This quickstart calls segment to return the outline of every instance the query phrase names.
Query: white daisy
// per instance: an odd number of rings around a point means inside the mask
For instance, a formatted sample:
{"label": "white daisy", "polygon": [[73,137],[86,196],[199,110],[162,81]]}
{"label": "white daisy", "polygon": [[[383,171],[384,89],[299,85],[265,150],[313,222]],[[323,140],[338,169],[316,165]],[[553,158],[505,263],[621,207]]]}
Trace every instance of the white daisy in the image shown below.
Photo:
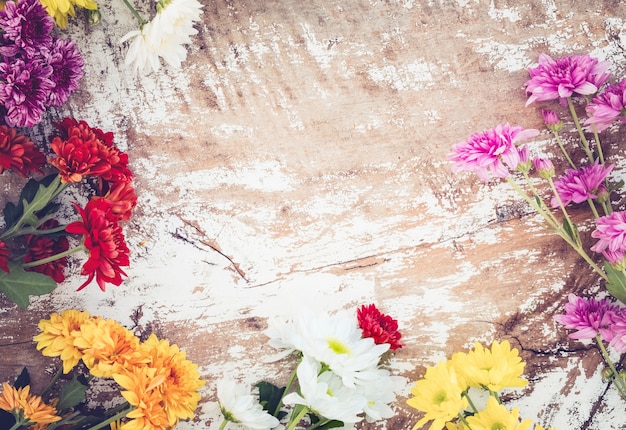
{"label": "white daisy", "polygon": [[367,401],[364,410],[367,422],[372,422],[392,417],[394,413],[393,409],[388,404],[395,402],[397,393],[403,389],[406,383],[405,378],[398,376],[392,376],[388,370],[377,368],[375,372],[376,377],[370,381],[357,387],[358,391],[366,397]]}
{"label": "white daisy", "polygon": [[320,374],[321,364],[311,357],[304,356],[297,369],[297,376],[301,394],[293,392],[285,396],[283,400],[283,404],[302,404],[319,416],[331,420],[337,420],[346,423],[354,423],[363,419],[358,415],[362,413],[367,399],[355,389],[346,386],[342,383],[342,379],[331,371],[325,371]]}
{"label": "white daisy", "polygon": [[276,427],[279,423],[278,419],[271,415],[263,409],[261,405],[251,393],[249,387],[237,383],[232,380],[223,379],[217,383],[217,396],[221,411],[227,421],[239,424],[247,428],[255,430],[261,430],[270,429]]}

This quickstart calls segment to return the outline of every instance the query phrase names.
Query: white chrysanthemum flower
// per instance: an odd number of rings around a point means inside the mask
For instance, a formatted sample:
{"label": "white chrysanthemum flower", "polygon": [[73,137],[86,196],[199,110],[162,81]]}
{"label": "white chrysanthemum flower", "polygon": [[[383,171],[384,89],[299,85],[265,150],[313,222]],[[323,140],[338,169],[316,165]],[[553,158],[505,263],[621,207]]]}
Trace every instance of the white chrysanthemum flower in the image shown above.
{"label": "white chrysanthemum flower", "polygon": [[302,404],[319,416],[331,420],[337,420],[346,423],[354,423],[363,419],[358,415],[362,413],[367,399],[359,393],[356,389],[345,386],[339,376],[330,371],[325,371],[320,374],[321,364],[313,358],[305,355],[297,369],[297,376],[301,394],[293,392],[285,396],[283,400],[283,404]]}
{"label": "white chrysanthemum flower", "polygon": [[192,42],[190,36],[196,34],[197,30],[193,27],[202,12],[202,5],[195,0],[172,0],[160,2],[161,6],[156,16],[139,30],[132,31],[123,36],[120,43],[133,39],[126,55],[125,62],[127,66],[134,65],[135,71],[147,74],[160,68],[160,57],[173,67],[179,67],[186,58],[188,50],[183,46]]}
{"label": "white chrysanthemum flower", "polygon": [[367,422],[372,422],[392,417],[395,413],[389,404],[396,401],[396,396],[404,387],[406,383],[405,378],[398,376],[392,376],[388,370],[379,368],[374,371],[376,377],[369,381],[357,387],[357,390],[364,395],[367,400],[364,410]]}
{"label": "white chrysanthemum flower", "polygon": [[225,419],[230,422],[237,423],[247,428],[255,430],[261,430],[270,429],[276,427],[279,423],[278,419],[271,415],[263,409],[261,405],[251,393],[249,387],[237,383],[232,380],[223,379],[217,383],[217,396],[221,411]]}

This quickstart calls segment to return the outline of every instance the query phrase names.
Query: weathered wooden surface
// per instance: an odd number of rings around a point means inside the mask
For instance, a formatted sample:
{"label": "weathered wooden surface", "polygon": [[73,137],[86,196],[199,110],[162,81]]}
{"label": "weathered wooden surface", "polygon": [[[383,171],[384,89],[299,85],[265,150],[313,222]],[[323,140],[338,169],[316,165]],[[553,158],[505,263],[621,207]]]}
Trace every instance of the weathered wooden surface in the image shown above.
{"label": "weathered wooden surface", "polygon": [[[70,115],[116,134],[117,143],[129,153],[140,203],[126,233],[133,257],[127,282],[102,294],[95,285],[78,293],[80,260],[71,265],[73,276],[52,294],[35,300],[27,312],[1,299],[0,379],[12,379],[23,366],[51,365],[36,352],[31,341],[38,319],[70,307],[113,318],[144,333],[152,330],[185,348],[208,381],[196,421],[179,425],[181,429],[202,429],[219,424],[213,381],[225,374],[252,383],[262,379],[285,383],[289,370],[263,361],[272,351],[262,333],[268,318],[291,306],[318,306],[332,311],[374,302],[398,319],[407,344],[392,359],[393,370],[409,379],[395,406],[398,415],[386,423],[361,428],[409,429],[420,416],[404,404],[414,380],[423,375],[424,368],[477,340],[507,339],[522,350],[531,383],[514,402],[525,416],[562,429],[624,428],[624,404],[600,379],[597,353],[569,341],[551,317],[562,310],[568,292],[596,291],[595,278],[565,245],[541,228],[540,220],[528,213],[505,184],[483,185],[472,175],[453,175],[445,158],[450,146],[473,133],[506,121],[529,127],[541,127],[538,107],[524,108],[526,71],[543,51],[554,56],[589,53],[612,62],[617,76],[623,74],[626,6],[618,1],[416,1],[412,0],[204,1],[204,16],[182,71],[166,69],[146,77],[136,77],[123,66],[124,48],[117,41],[135,25],[121,0],[102,3],[102,26],[89,28],[77,19],[67,29],[86,57],[86,78],[65,109],[50,113],[51,120]],[[543,134],[538,147],[547,146],[548,136]],[[624,148],[615,147],[612,154],[619,156]],[[146,1],[139,8],[153,12]]]}

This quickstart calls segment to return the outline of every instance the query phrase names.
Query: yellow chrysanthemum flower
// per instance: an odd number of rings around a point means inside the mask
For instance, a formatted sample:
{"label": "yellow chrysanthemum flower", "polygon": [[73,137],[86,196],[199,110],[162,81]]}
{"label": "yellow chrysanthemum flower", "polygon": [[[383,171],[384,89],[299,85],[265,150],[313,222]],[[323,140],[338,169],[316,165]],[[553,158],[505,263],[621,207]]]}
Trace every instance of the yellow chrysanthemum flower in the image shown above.
{"label": "yellow chrysanthemum flower", "polygon": [[0,396],[0,409],[10,412],[19,411],[27,422],[23,424],[49,424],[61,420],[61,417],[56,414],[57,412],[55,408],[43,402],[41,397],[30,393],[30,385],[17,389],[3,381],[3,390]]}
{"label": "yellow chrysanthemum flower", "polygon": [[520,422],[519,419],[519,411],[517,407],[510,411],[505,406],[500,404],[494,397],[489,397],[486,408],[474,415],[467,418],[467,423],[472,430],[491,430],[495,429],[502,430],[528,430],[532,425],[532,420],[526,419]]}
{"label": "yellow chrysanthemum flower", "polygon": [[201,397],[198,391],[205,383],[200,377],[198,366],[186,358],[186,353],[180,350],[177,345],[172,345],[166,340],[159,340],[153,333],[141,346],[144,356],[150,358],[149,366],[156,369],[157,377],[163,378],[163,383],[156,388],[160,393],[165,403],[165,408],[170,426],[174,427],[178,420],[194,418],[194,413]]}
{"label": "yellow chrysanthemum flower", "polygon": [[425,416],[414,425],[413,429],[417,429],[429,421],[434,421],[429,428],[438,430],[443,428],[447,422],[453,419],[463,410],[468,406],[467,400],[461,395],[463,391],[458,382],[455,369],[445,361],[441,361],[435,366],[427,369],[424,378],[418,381],[411,391],[414,396],[406,401],[410,406],[419,410],[425,412]]}
{"label": "yellow chrysanthemum flower", "polygon": [[546,429],[544,429],[541,425],[537,424],[536,425],[534,430],[556,430],[556,428],[552,427],[550,427]]}
{"label": "yellow chrysanthemum flower", "polygon": [[56,313],[52,313],[49,320],[41,320],[38,325],[41,332],[32,339],[37,343],[36,350],[41,350],[43,355],[49,357],[60,357],[63,363],[63,371],[66,375],[77,364],[82,357],[82,351],[74,345],[75,333],[79,330],[81,325],[90,319],[89,313],[75,310],[65,310],[60,315]]}
{"label": "yellow chrysanthemum flower", "polygon": [[110,377],[115,373],[119,373],[121,368],[139,365],[145,362],[138,350],[140,343],[138,338],[129,330],[113,319],[100,319],[98,320],[90,320],[82,325],[74,340],[74,345],[82,351],[82,359],[92,375],[99,377]]}
{"label": "yellow chrysanthemum flower", "polygon": [[125,416],[131,419],[120,426],[119,430],[142,430],[171,428],[169,422],[165,409],[165,402],[161,393],[157,388],[164,383],[164,378],[157,374],[157,369],[145,366],[138,366],[129,370],[125,370],[121,373],[113,375],[114,380],[124,389],[121,394],[134,409]]}
{"label": "yellow chrysanthemum flower", "polygon": [[468,386],[481,387],[497,392],[505,388],[524,387],[528,384],[527,380],[520,378],[524,371],[525,364],[519,356],[517,348],[511,349],[508,340],[501,343],[494,341],[489,349],[484,348],[480,343],[475,343],[475,349],[466,354],[458,353],[452,362],[454,367],[459,374],[459,378],[464,389]]}
{"label": "yellow chrysanthemum flower", "polygon": [[99,7],[96,2],[92,0],[40,0],[42,4],[49,14],[60,28],[66,28],[68,21],[68,16],[75,17],[75,10],[74,6],[90,10],[95,10]]}

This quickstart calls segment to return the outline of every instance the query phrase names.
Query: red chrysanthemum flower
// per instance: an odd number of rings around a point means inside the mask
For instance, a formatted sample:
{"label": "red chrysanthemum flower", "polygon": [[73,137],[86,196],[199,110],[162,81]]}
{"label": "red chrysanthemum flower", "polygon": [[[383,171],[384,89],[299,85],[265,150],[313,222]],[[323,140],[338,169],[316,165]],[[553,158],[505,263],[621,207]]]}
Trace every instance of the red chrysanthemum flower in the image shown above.
{"label": "red chrysanthemum flower", "polygon": [[73,222],[66,227],[67,232],[75,234],[81,234],[85,237],[83,244],[89,252],[89,257],[82,267],[81,274],[88,275],[88,279],[77,290],[81,290],[95,278],[101,290],[105,291],[107,282],[119,286],[122,281],[121,275],[127,276],[120,267],[129,265],[129,251],[121,228],[118,223],[118,219],[113,213],[109,204],[100,199],[96,200],[91,199],[83,209],[76,205],[77,210],[82,217],[82,221]]}
{"label": "red chrysanthemum flower", "polygon": [[[27,234],[24,237],[28,250],[24,258],[25,263],[41,260],[69,250],[69,243],[66,236],[60,236],[56,238],[46,236]],[[60,283],[65,280],[64,270],[67,265],[67,257],[63,257],[53,261],[24,269],[44,274],[52,278],[55,282]],[[60,225],[57,220],[52,219],[47,221],[39,227],[40,231],[54,228]]]}
{"label": "red chrysanthemum flower", "polygon": [[41,152],[29,138],[19,133],[13,128],[3,125],[0,128],[0,174],[9,169],[26,178],[29,172],[39,171],[45,165],[46,161],[45,155]]}
{"label": "red chrysanthemum flower", "polygon": [[10,255],[10,251],[5,242],[1,241],[0,242],[0,269],[4,270],[7,273],[9,273],[8,262]]}
{"label": "red chrysanthemum flower", "polygon": [[99,129],[90,127],[85,121],[78,121],[72,118],[67,118],[62,121],[54,124],[63,136],[54,136],[50,146],[52,150],[58,157],[49,160],[51,164],[58,168],[63,182],[80,182],[84,176],[98,177],[111,182],[128,181],[132,177],[132,173],[128,168],[128,156],[113,145],[113,133],[105,133]]}
{"label": "red chrysanthemum flower", "polygon": [[109,204],[114,215],[121,221],[128,221],[137,202],[137,196],[131,182],[118,182],[110,185],[110,187],[103,196],[94,196],[93,199],[99,199],[103,200]]}
{"label": "red chrysanthemum flower", "polygon": [[398,321],[387,315],[381,313],[373,303],[369,305],[362,305],[357,311],[357,316],[358,322],[363,334],[364,339],[368,337],[373,338],[376,344],[389,344],[392,351],[400,348],[404,345],[400,342],[401,334],[398,330]]}

